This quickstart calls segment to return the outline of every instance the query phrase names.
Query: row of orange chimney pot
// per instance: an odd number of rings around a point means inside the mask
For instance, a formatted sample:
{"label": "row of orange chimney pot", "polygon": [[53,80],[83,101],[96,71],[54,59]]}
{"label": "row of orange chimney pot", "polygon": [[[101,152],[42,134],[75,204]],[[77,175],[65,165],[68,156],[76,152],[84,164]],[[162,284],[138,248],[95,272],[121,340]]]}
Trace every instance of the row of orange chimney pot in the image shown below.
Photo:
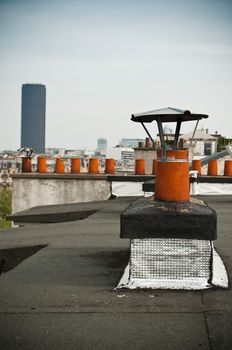
{"label": "row of orange chimney pot", "polygon": [[[208,163],[208,170],[207,174],[210,176],[217,176],[218,174],[218,161],[216,160],[209,160]],[[232,176],[232,160],[225,160],[224,165],[224,176]],[[192,163],[192,170],[196,170],[198,171],[198,175],[201,175],[201,161],[199,160],[193,160]]]}
{"label": "row of orange chimney pot", "polygon": [[[208,176],[218,176],[218,164],[217,160],[208,160]],[[135,175],[145,175],[145,159],[136,159],[135,164]],[[81,173],[81,169],[80,158],[71,158],[71,173],[77,174]],[[98,158],[89,158],[89,174],[98,174]],[[115,163],[114,159],[106,159],[105,164],[105,174],[114,174],[115,170]],[[46,158],[42,157],[38,157],[37,168],[38,173],[47,173],[46,162]],[[55,173],[65,173],[65,168],[63,160],[57,157],[55,165]],[[26,157],[22,159],[22,172],[31,172],[31,159]],[[226,160],[224,164],[224,176],[232,176],[232,160]],[[192,160],[192,170],[197,170],[199,175],[201,175],[201,160]],[[152,174],[155,175],[157,174],[157,161],[155,158],[153,161]],[[185,155],[183,152],[183,158],[181,158],[181,154],[178,152],[178,159],[185,159]],[[158,157],[160,156],[158,153]]]}
{"label": "row of orange chimney pot", "polygon": [[[208,163],[207,175],[210,176],[217,176],[218,174],[218,161],[216,160],[209,160]],[[232,176],[232,160],[225,160],[224,165],[224,176]],[[201,170],[202,166],[201,165],[201,161],[199,160],[193,160],[192,163],[192,170],[198,171],[198,175],[202,175]],[[153,160],[153,170],[152,174],[155,175],[157,174],[157,160]],[[139,166],[140,172],[137,173],[139,174],[144,174],[144,170],[140,164]]]}
{"label": "row of orange chimney pot", "polygon": [[[71,158],[71,173],[76,174],[80,174],[81,172],[81,163],[80,158]],[[47,168],[46,159],[45,157],[38,157],[37,160],[37,171],[40,173],[45,173],[47,172]],[[99,168],[98,159],[96,158],[90,158],[89,161],[89,173],[92,174],[98,174],[98,166]],[[105,173],[108,174],[114,174],[115,170],[115,163],[114,159],[106,159],[105,164]],[[65,167],[63,159],[59,158],[57,158],[55,164],[55,173],[65,173]],[[22,172],[31,172],[31,159],[27,157],[23,157],[22,160]]]}

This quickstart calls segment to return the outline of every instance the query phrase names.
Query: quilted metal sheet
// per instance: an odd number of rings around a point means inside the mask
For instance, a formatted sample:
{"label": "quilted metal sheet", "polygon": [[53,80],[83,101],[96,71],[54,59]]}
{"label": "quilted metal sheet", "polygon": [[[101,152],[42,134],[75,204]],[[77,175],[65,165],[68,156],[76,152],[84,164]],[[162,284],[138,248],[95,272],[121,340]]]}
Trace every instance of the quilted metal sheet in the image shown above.
{"label": "quilted metal sheet", "polygon": [[163,280],[161,279],[175,280],[192,279],[192,280],[201,278],[210,280],[210,276],[212,255],[212,251],[211,242],[207,240],[172,239],[171,239],[134,239],[130,241],[131,246],[130,269],[130,274],[131,278],[140,279],[154,279]]}

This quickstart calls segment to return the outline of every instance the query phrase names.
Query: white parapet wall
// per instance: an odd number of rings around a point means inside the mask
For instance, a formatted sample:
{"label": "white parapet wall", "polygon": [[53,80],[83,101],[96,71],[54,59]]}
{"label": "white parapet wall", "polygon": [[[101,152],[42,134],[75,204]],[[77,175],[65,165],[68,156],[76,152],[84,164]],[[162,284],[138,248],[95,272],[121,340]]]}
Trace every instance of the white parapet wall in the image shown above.
{"label": "white parapet wall", "polygon": [[107,176],[101,175],[93,175],[83,174],[79,175],[69,174],[45,174],[25,173],[23,174],[19,174],[13,175],[13,187],[12,210],[13,214],[20,211],[28,209],[35,206],[83,202],[107,200],[111,194],[111,182],[107,180]]}

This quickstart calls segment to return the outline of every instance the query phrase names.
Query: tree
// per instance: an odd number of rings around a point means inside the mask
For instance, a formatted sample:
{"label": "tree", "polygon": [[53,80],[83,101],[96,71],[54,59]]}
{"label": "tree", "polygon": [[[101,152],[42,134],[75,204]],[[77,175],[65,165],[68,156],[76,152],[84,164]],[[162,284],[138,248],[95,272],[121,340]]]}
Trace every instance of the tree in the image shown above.
{"label": "tree", "polygon": [[231,139],[226,138],[224,137],[220,137],[217,142],[217,151],[219,152],[225,149],[226,146],[230,143],[231,143]]}
{"label": "tree", "polygon": [[12,201],[12,193],[11,189],[7,188],[0,188],[0,219],[5,219],[7,215],[11,213]]}

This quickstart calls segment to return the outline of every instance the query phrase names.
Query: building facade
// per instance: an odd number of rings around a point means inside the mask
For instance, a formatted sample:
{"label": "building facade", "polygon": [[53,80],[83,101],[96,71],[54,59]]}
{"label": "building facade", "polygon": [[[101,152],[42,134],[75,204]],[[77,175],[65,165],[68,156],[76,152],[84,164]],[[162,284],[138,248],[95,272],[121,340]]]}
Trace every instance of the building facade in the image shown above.
{"label": "building facade", "polygon": [[45,153],[45,125],[46,103],[46,87],[41,84],[22,84],[22,93],[21,116],[21,147],[30,147],[34,149],[36,153],[40,154]]}

